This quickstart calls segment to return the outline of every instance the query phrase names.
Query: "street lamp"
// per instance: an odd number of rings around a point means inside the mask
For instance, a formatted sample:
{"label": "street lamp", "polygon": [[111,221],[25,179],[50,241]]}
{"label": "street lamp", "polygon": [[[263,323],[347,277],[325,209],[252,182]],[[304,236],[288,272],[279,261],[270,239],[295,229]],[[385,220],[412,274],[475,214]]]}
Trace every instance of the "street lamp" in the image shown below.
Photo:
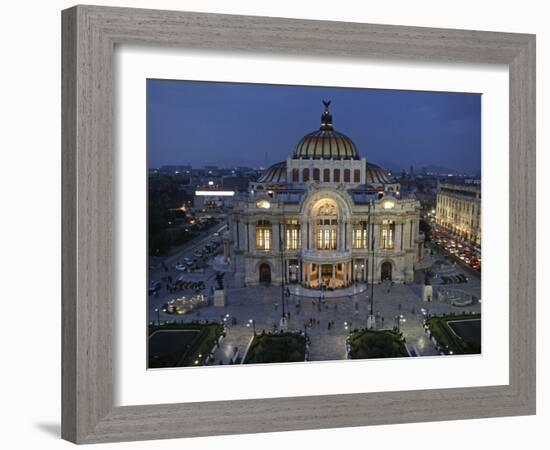
{"label": "street lamp", "polygon": [[396,315],[394,319],[395,324],[394,325],[398,333],[400,332],[400,315]]}
{"label": "street lamp", "polygon": [[[367,329],[371,329],[375,328],[376,322],[374,312],[374,266],[375,268],[374,253],[375,240],[374,233],[374,224],[372,224],[372,231],[371,228],[371,206],[374,208],[372,201],[369,201],[368,214],[368,229],[371,234],[370,244],[371,246],[371,284],[370,286],[371,290],[369,310],[369,315],[367,321]],[[367,288],[368,286],[368,266],[367,268]]]}
{"label": "street lamp", "polygon": [[280,321],[280,325],[281,329],[286,329],[288,323],[288,319],[286,315],[285,308],[285,281],[284,258],[284,252],[283,254],[284,246],[284,231],[282,226],[280,223],[279,228],[279,246],[281,262],[281,295],[282,309],[282,313]]}
{"label": "street lamp", "polygon": [[248,322],[247,327],[248,327],[252,326],[253,330],[253,335],[256,336],[255,320],[254,319],[250,319]]}
{"label": "street lamp", "polygon": [[157,313],[157,325],[160,326],[160,312],[158,308],[155,308],[155,312]]}
{"label": "street lamp", "polygon": [[352,331],[352,324],[351,320],[350,322],[345,321],[344,323],[344,327],[346,331],[347,330],[349,335],[351,335]]}

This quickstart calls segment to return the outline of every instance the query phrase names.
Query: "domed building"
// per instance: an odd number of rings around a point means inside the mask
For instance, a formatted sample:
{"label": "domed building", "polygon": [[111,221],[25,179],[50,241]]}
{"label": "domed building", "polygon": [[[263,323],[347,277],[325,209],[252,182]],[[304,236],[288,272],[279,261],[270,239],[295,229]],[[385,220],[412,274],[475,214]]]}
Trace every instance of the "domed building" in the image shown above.
{"label": "domed building", "polygon": [[236,198],[230,220],[232,236],[232,260],[235,272],[235,282],[239,286],[274,283],[297,284],[314,289],[336,289],[372,280],[376,282],[388,279],[397,282],[413,281],[414,266],[422,256],[423,241],[419,232],[419,203],[414,199],[400,198],[399,184],[392,181],[382,168],[362,158],[356,144],[347,136],[334,129],[329,101],[323,101],[324,108],[319,129],[306,135],[298,141],[291,157],[268,168],[256,182],[250,184],[249,194]]}

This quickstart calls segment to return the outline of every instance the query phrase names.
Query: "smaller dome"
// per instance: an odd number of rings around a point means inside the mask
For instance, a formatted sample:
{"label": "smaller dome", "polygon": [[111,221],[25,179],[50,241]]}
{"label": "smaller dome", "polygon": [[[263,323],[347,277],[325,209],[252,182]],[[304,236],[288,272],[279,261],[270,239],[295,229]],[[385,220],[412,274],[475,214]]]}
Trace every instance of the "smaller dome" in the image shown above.
{"label": "smaller dome", "polygon": [[391,183],[383,169],[379,166],[375,165],[376,164],[367,163],[366,168],[366,185],[373,184],[387,184]]}
{"label": "smaller dome", "polygon": [[281,184],[286,183],[287,179],[286,174],[287,176],[286,169],[286,160],[275,164],[270,167],[262,174],[258,180],[259,183],[266,183]]}

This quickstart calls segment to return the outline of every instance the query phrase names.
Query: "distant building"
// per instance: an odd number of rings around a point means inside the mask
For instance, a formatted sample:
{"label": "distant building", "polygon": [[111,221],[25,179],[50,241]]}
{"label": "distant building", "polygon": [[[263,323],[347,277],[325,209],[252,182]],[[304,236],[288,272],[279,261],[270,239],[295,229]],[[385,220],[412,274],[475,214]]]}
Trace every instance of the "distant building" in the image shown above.
{"label": "distant building", "polygon": [[220,170],[218,166],[212,165],[206,165],[205,164],[204,169],[205,174],[213,176],[217,176],[220,174]]}
{"label": "distant building", "polygon": [[438,188],[436,208],[436,224],[440,226],[456,236],[470,241],[478,246],[481,246],[481,187],[479,183],[470,183],[465,184],[447,183],[439,183]]}
{"label": "distant building", "polygon": [[160,167],[159,172],[165,174],[185,174],[185,173],[189,174],[192,170],[192,166],[188,165],[165,165]]}
{"label": "distant building", "polygon": [[232,206],[232,202],[235,191],[232,189],[225,189],[209,180],[208,184],[200,186],[196,186],[193,201],[193,207],[198,210],[204,210],[209,209],[214,210]]}

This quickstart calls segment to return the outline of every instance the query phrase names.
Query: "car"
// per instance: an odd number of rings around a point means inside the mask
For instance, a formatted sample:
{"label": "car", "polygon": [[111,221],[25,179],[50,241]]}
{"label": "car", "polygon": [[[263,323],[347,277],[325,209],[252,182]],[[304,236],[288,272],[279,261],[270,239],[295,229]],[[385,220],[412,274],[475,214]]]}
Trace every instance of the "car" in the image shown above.
{"label": "car", "polygon": [[177,264],[175,267],[176,270],[181,271],[186,271],[188,267],[186,266],[188,265],[181,264]]}
{"label": "car", "polygon": [[203,255],[201,251],[198,250],[194,252],[193,255],[197,257],[202,257]]}
{"label": "car", "polygon": [[158,281],[151,281],[149,288],[149,294],[152,294],[156,292],[161,289],[162,284]]}

